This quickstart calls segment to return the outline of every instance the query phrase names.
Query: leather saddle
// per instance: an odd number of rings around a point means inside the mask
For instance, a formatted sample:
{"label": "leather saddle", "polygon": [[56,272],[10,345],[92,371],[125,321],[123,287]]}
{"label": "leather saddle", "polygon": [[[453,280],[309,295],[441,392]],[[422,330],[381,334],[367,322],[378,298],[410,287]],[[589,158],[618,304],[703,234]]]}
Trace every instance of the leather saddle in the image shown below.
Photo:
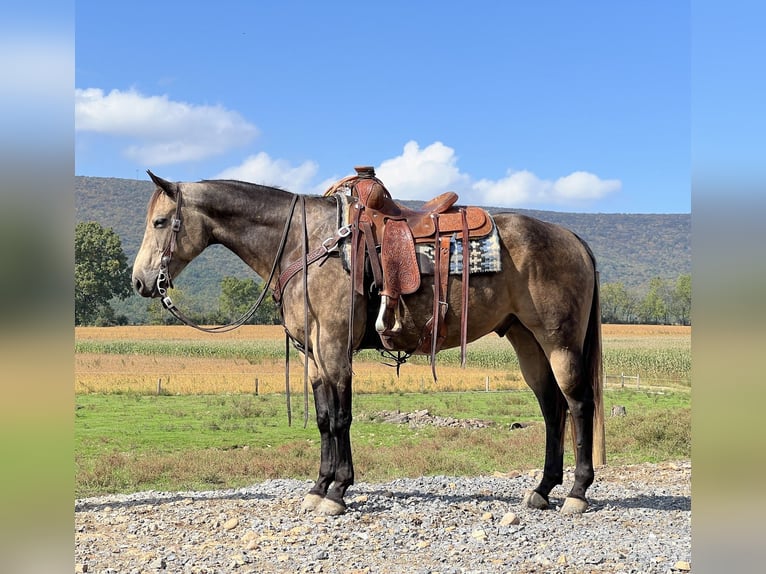
{"label": "leather saddle", "polygon": [[[364,295],[364,274],[367,261],[372,271],[373,281],[381,296],[381,305],[376,322],[376,329],[385,348],[393,351],[392,337],[401,331],[399,296],[413,293],[420,288],[421,276],[416,253],[416,244],[429,243],[434,245],[434,314],[426,325],[416,352],[431,353],[432,363],[446,335],[446,329],[443,321],[447,306],[447,291],[450,243],[453,236],[462,243],[463,253],[468,254],[468,239],[488,236],[494,224],[490,215],[483,208],[457,206],[458,194],[447,191],[414,210],[395,202],[383,184],[375,175],[374,167],[355,167],[356,175],[345,178],[329,188],[325,196],[343,190],[356,199],[349,204],[349,220],[352,224],[351,267],[353,289]],[[464,363],[467,319],[468,267],[467,261],[463,266],[461,325],[461,349]]]}

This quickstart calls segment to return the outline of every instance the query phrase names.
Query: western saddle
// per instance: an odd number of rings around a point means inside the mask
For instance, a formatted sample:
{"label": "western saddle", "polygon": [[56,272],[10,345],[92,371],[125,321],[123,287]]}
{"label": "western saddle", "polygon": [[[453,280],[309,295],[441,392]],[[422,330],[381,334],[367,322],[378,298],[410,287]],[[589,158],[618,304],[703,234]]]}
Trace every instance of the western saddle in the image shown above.
{"label": "western saddle", "polygon": [[469,239],[487,236],[493,230],[493,220],[483,208],[456,206],[457,193],[446,192],[430,200],[417,209],[411,209],[394,201],[382,182],[375,175],[374,167],[355,167],[356,175],[344,178],[327,190],[326,195],[343,192],[351,196],[348,217],[352,227],[350,255],[352,289],[363,295],[365,288],[364,275],[367,261],[372,272],[373,282],[382,299],[375,326],[384,348],[390,351],[394,349],[393,337],[402,330],[400,318],[400,296],[414,293],[420,288],[421,276],[415,244],[432,244],[434,249],[434,292],[433,315],[424,328],[416,352],[430,355],[433,369],[436,354],[440,349],[446,336],[445,316],[447,309],[447,290],[449,274],[450,244],[453,236],[462,243],[461,361],[464,366],[467,334],[469,265]]}

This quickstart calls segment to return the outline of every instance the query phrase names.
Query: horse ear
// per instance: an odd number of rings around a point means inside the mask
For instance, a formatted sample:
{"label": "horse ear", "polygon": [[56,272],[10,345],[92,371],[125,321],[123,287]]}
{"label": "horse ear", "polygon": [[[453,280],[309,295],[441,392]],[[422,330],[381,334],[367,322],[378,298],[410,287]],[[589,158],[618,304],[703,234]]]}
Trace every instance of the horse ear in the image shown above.
{"label": "horse ear", "polygon": [[177,191],[177,184],[163,179],[157,176],[148,169],[147,172],[153,182],[168,195],[171,199],[175,199]]}

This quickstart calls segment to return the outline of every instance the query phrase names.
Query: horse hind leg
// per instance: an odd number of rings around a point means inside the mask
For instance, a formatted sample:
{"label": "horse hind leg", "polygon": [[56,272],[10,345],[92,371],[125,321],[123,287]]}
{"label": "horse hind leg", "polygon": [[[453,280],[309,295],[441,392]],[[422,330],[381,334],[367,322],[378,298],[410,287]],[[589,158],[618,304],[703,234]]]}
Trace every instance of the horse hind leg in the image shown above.
{"label": "horse hind leg", "polygon": [[528,385],[533,391],[539,403],[545,424],[546,430],[545,462],[541,481],[536,488],[525,495],[522,505],[543,510],[549,506],[549,494],[553,488],[563,482],[563,469],[564,437],[567,403],[557,384],[552,369],[544,352],[530,331],[518,322],[505,334],[516,350],[523,376]]}
{"label": "horse hind leg", "polygon": [[582,354],[566,348],[558,348],[551,353],[551,365],[558,384],[566,400],[572,420],[572,432],[575,439],[575,456],[576,462],[574,484],[560,512],[570,514],[580,514],[588,508],[586,492],[594,480],[593,454],[594,420],[595,407],[593,389],[584,372],[584,359]]}

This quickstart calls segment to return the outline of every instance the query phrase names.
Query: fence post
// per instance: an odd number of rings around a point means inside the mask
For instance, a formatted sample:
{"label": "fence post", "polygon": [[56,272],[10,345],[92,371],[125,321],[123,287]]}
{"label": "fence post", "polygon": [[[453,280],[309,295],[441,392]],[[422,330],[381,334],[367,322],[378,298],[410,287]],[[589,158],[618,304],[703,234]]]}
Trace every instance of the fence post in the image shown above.
{"label": "fence post", "polygon": [[157,394],[158,396],[161,395],[162,390],[161,387],[161,378],[158,378],[157,383]]}
{"label": "fence post", "polygon": [[489,376],[485,376],[485,392],[489,392]]}
{"label": "fence post", "polygon": [[621,388],[624,388],[624,373],[621,373],[620,378],[621,376]]}
{"label": "fence post", "polygon": [[638,374],[636,375],[637,385],[637,389],[640,389],[640,374]]}
{"label": "fence post", "polygon": [[259,394],[259,380],[256,376],[254,386],[255,396],[258,396]]}

